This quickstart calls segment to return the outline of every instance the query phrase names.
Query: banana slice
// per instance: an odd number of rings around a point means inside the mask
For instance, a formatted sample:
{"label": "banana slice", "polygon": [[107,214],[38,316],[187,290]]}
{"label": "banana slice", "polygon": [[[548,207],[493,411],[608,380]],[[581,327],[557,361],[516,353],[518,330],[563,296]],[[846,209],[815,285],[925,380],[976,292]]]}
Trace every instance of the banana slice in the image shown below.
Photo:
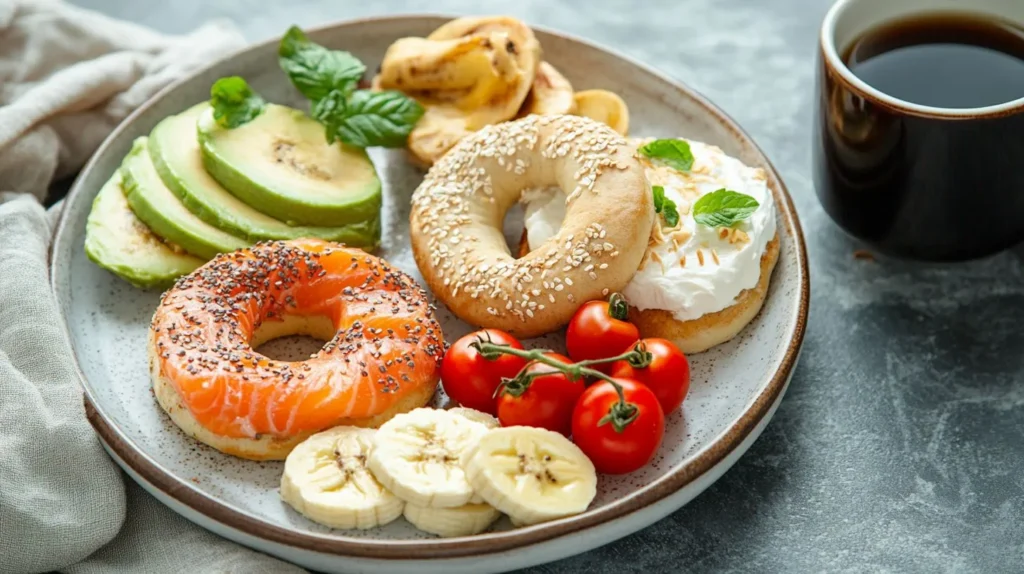
{"label": "banana slice", "polygon": [[450,508],[432,508],[409,504],[405,505],[404,516],[409,522],[421,530],[444,537],[465,536],[476,534],[484,531],[500,516],[500,512],[488,504],[467,504],[462,506]]}
{"label": "banana slice", "polygon": [[484,425],[489,429],[497,428],[501,426],[497,418],[487,413],[466,407],[455,407],[448,409],[448,412],[462,416],[472,421],[480,423]]}
{"label": "banana slice", "polygon": [[367,457],[371,452],[375,430],[362,428],[341,426],[313,435],[293,449],[286,459],[280,489],[281,498],[296,510],[313,521],[335,528],[348,529],[367,529],[386,524],[402,515],[404,503],[374,478],[366,464]]}
{"label": "banana slice", "polygon": [[475,87],[479,81],[497,75],[496,63],[492,61],[493,48],[488,37],[482,36],[472,36],[438,41],[415,37],[401,38],[389,46],[380,65],[380,73],[375,80],[382,86],[420,91],[425,90],[468,90]]}
{"label": "banana slice", "polygon": [[468,503],[473,496],[473,490],[466,478],[462,463],[466,451],[488,432],[487,426],[444,410],[419,408],[396,416],[379,428],[376,434],[368,465],[378,480],[403,500],[421,506],[442,508],[457,507]]}
{"label": "banana slice", "polygon": [[[459,415],[484,425],[489,429],[499,428],[501,425],[497,418],[489,414],[473,409],[465,407],[454,407],[447,410],[448,412]],[[484,499],[475,492],[468,503],[473,504],[479,504],[484,503]],[[469,454],[471,454],[471,448],[464,453],[463,462],[465,461],[465,457]]]}
{"label": "banana slice", "polygon": [[547,62],[540,62],[530,91],[516,117],[521,118],[531,114],[544,115],[571,114],[575,112],[576,106],[573,87],[569,81],[555,68]]}
{"label": "banana slice", "polygon": [[615,93],[604,90],[587,90],[575,93],[574,98],[576,105],[575,115],[584,116],[606,124],[622,135],[627,135],[629,126],[629,117],[628,108],[624,101]]}
{"label": "banana slice", "polygon": [[402,39],[389,48],[374,85],[380,88],[401,90],[425,105],[425,113],[408,137],[408,150],[418,165],[429,167],[463,137],[487,125],[505,121],[515,116],[533,85],[541,55],[540,45],[531,29],[520,20],[502,16],[457,18],[441,26],[424,39]]}
{"label": "banana slice", "polygon": [[516,426],[491,430],[480,439],[474,451],[466,459],[466,474],[477,493],[489,504],[509,515],[515,525],[528,525],[577,514],[586,510],[596,494],[597,477],[594,465],[578,447],[559,433],[534,427]]}
{"label": "banana slice", "polygon": [[[487,125],[505,121],[515,116],[533,85],[541,55],[541,47],[532,30],[523,21],[507,16],[459,17],[446,23],[427,36],[427,40],[442,41],[483,35],[489,38],[495,58],[495,67],[504,81],[497,84],[501,89],[492,91],[486,103],[477,107],[466,114],[466,129],[476,131]],[[510,56],[510,61],[504,62]]]}
{"label": "banana slice", "polygon": [[505,47],[509,41],[507,33],[493,33],[442,40],[418,38],[401,38],[389,47],[382,62],[377,84],[388,89],[402,89],[427,106],[451,104],[468,115],[487,104],[502,93],[515,88],[521,80],[517,60]]}

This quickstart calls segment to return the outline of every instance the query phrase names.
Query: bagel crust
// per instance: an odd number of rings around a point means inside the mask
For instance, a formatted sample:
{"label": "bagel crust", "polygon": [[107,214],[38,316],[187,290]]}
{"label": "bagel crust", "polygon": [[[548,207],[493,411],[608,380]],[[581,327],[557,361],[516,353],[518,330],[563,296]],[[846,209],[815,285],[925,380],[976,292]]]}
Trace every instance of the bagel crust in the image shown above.
{"label": "bagel crust", "polygon": [[[757,283],[753,288],[741,291],[734,304],[720,311],[704,315],[696,319],[683,321],[674,318],[670,311],[654,309],[642,310],[629,306],[629,320],[637,326],[643,338],[669,338],[683,353],[692,354],[702,352],[732,339],[759,313],[767,294],[771,275],[778,260],[780,247],[777,235],[768,243],[760,261],[760,275]],[[520,256],[530,252],[527,233],[524,229],[519,245]]]}
{"label": "bagel crust", "polygon": [[695,319],[682,321],[674,318],[671,312],[657,309],[649,309],[641,311],[631,306],[629,310],[629,320],[637,326],[643,338],[662,338],[670,340],[684,353],[691,354],[702,352],[712,347],[728,341],[737,335],[759,313],[767,294],[771,276],[779,256],[779,240],[777,236],[768,243],[760,261],[760,274],[757,284],[753,287],[740,292],[733,304],[720,311],[709,313]]}
{"label": "bagel crust", "polygon": [[[284,460],[293,448],[317,431],[307,431],[286,437],[277,437],[267,434],[257,438],[224,436],[213,432],[206,428],[192,415],[169,379],[161,373],[154,355],[155,349],[151,337],[150,354],[150,365],[154,395],[158,403],[171,419],[185,434],[226,454],[253,460]],[[386,411],[371,417],[341,419],[336,426],[343,425],[376,428],[396,415],[427,405],[433,398],[435,387],[428,385],[416,390],[393,405]],[[292,329],[292,321],[302,317],[290,317],[282,321],[281,331],[296,334],[303,333],[302,329]]]}
{"label": "bagel crust", "polygon": [[[369,254],[318,240],[304,239],[283,242],[268,242],[217,257],[179,281],[163,295],[149,328],[148,355],[154,394],[161,407],[185,433],[225,453],[251,459],[283,459],[294,446],[312,434],[337,425],[377,426],[396,414],[427,404],[436,389],[444,347],[441,331],[424,291],[408,276]],[[255,345],[283,336],[302,333],[327,341],[318,352],[301,361],[272,359],[254,350]]]}
{"label": "bagel crust", "polygon": [[[655,215],[651,190],[632,144],[605,125],[581,116],[534,116],[490,126],[465,138],[432,167],[413,195],[410,228],[414,258],[431,291],[458,317],[477,326],[500,329],[526,339],[554,331],[568,322],[580,304],[622,289],[634,275],[646,250]],[[558,234],[518,260],[510,254],[502,229],[505,214],[526,189],[558,186],[567,194],[566,215]]]}

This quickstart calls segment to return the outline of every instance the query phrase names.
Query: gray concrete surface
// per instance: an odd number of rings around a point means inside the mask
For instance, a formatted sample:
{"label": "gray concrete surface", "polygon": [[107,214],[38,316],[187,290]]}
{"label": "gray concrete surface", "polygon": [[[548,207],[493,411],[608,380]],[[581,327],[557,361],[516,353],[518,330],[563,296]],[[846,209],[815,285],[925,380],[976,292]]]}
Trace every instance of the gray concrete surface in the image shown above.
{"label": "gray concrete surface", "polygon": [[810,179],[809,153],[813,63],[817,28],[830,0],[626,0],[482,2],[478,0],[439,0],[429,3],[395,0],[217,0],[76,0],[78,4],[170,32],[183,32],[212,17],[232,18],[252,41],[280,34],[287,24],[313,25],[363,15],[406,12],[507,13],[600,42],[664,70],[710,97],[749,130],[780,170],[798,206],[806,234],[812,269],[812,309],[804,352],[788,394],[766,432],[730,472],[687,507],[647,529],[596,551],[530,570],[531,574],[579,572],[609,573],[687,571],[768,572],[918,571],[923,572],[1012,572],[1024,570],[1024,271],[1021,249],[972,263],[950,266],[855,260],[851,253],[860,246],[842,234],[817,204]]}

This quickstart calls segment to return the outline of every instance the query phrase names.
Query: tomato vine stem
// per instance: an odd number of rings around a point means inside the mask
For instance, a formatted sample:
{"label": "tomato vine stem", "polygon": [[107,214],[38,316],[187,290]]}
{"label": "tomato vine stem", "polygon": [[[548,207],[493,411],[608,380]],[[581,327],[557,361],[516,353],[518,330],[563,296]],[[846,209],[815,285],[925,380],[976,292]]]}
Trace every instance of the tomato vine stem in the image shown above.
{"label": "tomato vine stem", "polygon": [[[611,377],[600,371],[589,367],[593,365],[613,362],[625,359],[635,366],[645,366],[650,363],[651,354],[647,352],[643,344],[639,343],[629,350],[619,355],[603,359],[594,359],[571,363],[566,363],[547,355],[553,352],[547,349],[526,350],[513,348],[509,345],[495,343],[487,339],[480,337],[470,345],[486,360],[493,360],[502,355],[511,355],[525,359],[527,363],[513,379],[504,380],[496,390],[496,397],[505,392],[518,396],[524,392],[534,378],[555,373],[566,374],[572,381],[584,377],[593,377],[604,381],[612,385],[618,396],[618,402],[612,406],[608,414],[598,424],[612,423],[616,431],[621,433],[639,414],[636,406],[626,401],[622,386]],[[525,370],[534,362],[549,366],[556,370],[529,373]]]}

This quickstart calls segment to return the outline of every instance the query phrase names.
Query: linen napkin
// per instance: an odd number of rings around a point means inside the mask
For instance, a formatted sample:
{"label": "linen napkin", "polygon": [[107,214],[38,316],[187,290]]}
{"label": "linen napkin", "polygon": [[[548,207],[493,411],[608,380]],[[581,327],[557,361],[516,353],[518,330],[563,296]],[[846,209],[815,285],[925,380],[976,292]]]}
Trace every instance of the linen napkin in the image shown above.
{"label": "linen napkin", "polygon": [[183,37],[168,36],[58,2],[0,0],[0,389],[0,573],[63,571],[75,574],[110,573],[303,572],[298,568],[229,542],[185,521],[123,476],[103,450],[84,415],[82,393],[60,317],[48,283],[47,256],[57,207],[46,212],[39,203],[53,180],[76,172],[118,122],[162,87],[191,70],[244,45],[235,27],[223,22],[210,23]]}

